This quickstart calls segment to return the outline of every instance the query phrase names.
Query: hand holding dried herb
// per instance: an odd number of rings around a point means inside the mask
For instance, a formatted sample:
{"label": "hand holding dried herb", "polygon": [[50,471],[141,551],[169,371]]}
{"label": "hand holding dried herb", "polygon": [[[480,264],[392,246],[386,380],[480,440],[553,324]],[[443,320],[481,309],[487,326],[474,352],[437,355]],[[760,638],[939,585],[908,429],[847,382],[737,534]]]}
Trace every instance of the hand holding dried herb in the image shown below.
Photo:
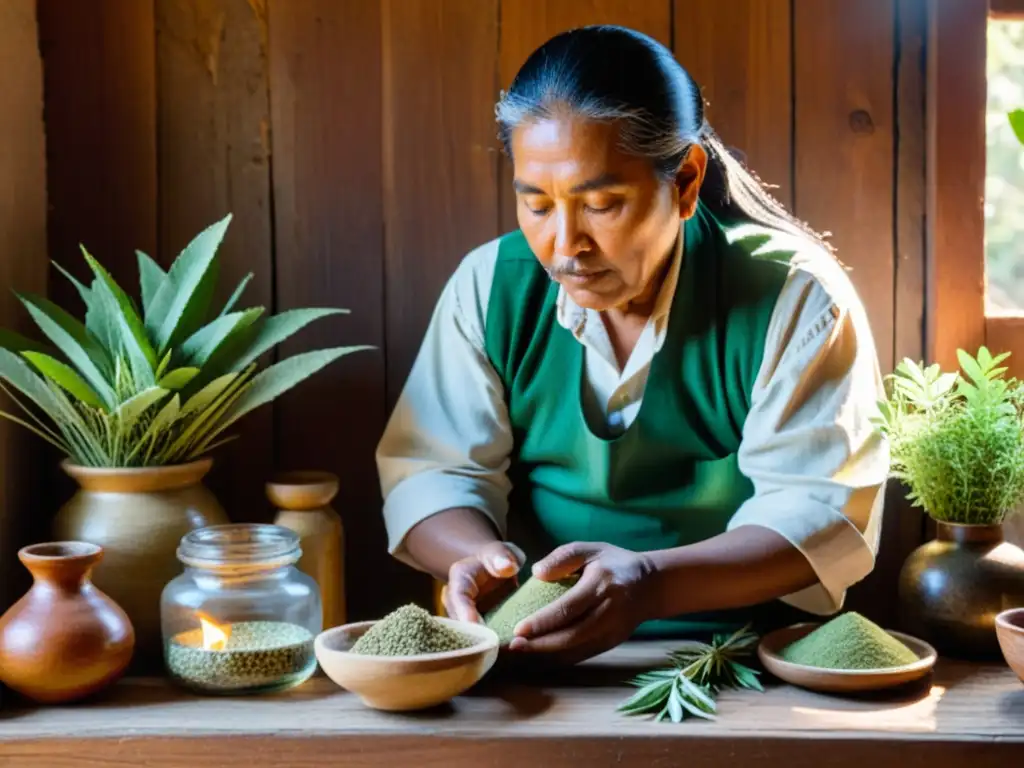
{"label": "hand holding dried herb", "polygon": [[715,697],[720,690],[728,688],[764,691],[756,671],[738,660],[752,655],[759,639],[747,626],[728,636],[723,634],[715,635],[710,644],[696,641],[688,641],[668,655],[673,667],[644,673],[633,679],[630,684],[640,689],[619,707],[618,711],[629,716],[656,715],[657,722],[669,718],[678,724],[688,715],[714,720],[717,711]]}

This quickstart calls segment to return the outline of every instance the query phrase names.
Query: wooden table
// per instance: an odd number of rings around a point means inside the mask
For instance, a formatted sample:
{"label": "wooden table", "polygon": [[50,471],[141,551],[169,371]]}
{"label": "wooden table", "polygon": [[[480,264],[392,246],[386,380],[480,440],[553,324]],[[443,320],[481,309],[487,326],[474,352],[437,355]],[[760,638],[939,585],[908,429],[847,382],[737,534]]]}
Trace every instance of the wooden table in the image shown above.
{"label": "wooden table", "polygon": [[5,768],[156,768],[214,766],[229,768],[298,768],[385,765],[395,768],[526,768],[554,766],[714,766],[743,765],[830,768],[857,768],[1021,765],[1024,760],[1024,687],[1006,667],[943,662],[925,684],[894,694],[853,699],[829,697],[771,683],[767,692],[723,693],[719,700],[720,718],[714,723],[690,720],[678,725],[623,718],[613,710],[632,690],[620,684],[638,670],[658,665],[666,646],[655,643],[630,644],[578,668],[538,682],[492,676],[470,694],[439,710],[411,715],[389,715],[366,710],[355,698],[321,676],[288,693],[240,698],[198,697],[182,693],[161,680],[126,680],[90,704],[64,707],[0,710],[0,767]]}

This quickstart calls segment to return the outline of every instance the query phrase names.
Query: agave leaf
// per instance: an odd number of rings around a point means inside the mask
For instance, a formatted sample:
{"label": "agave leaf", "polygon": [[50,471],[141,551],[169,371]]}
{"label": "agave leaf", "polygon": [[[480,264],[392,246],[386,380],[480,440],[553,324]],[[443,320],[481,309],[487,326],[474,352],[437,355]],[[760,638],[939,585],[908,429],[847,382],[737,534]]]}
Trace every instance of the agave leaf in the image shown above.
{"label": "agave leaf", "polygon": [[231,363],[230,370],[241,370],[257,360],[265,353],[315,320],[332,315],[346,314],[349,310],[338,308],[328,308],[326,309],[298,309],[286,311],[269,318],[260,325],[256,338],[238,358]]}
{"label": "agave leaf", "polygon": [[161,378],[166,371],[171,361],[173,354],[173,350],[168,350],[160,362],[155,373],[155,378]]}
{"label": "agave leaf", "polygon": [[98,290],[109,293],[119,310],[119,324],[122,330],[121,339],[128,352],[130,361],[137,378],[139,373],[136,369],[136,360],[140,357],[146,361],[146,368],[151,376],[156,363],[156,355],[148,339],[144,325],[132,301],[97,260],[82,246],[83,256],[99,281]]}
{"label": "agave leaf", "polygon": [[94,291],[96,284],[95,280],[92,288],[87,287],[60,265],[53,261],[55,268],[73,284],[79,293],[86,308],[85,321],[85,326],[100,342],[111,353],[115,352],[119,344],[115,323],[98,300]]}
{"label": "agave leaf", "polygon": [[15,332],[3,329],[0,329],[0,347],[16,353],[31,351],[52,354],[53,350],[45,345]]}
{"label": "agave leaf", "polygon": [[265,310],[262,306],[248,310],[227,314],[200,329],[182,344],[180,349],[184,358],[189,364],[201,367],[205,366],[216,352],[235,334],[253,324]]}
{"label": "agave leaf", "polygon": [[41,377],[22,359],[17,355],[5,349],[0,349],[0,376],[29,399],[55,422],[60,424],[61,406],[51,389],[46,386],[45,380]]}
{"label": "agave leaf", "polygon": [[230,373],[220,377],[211,382],[194,395],[187,399],[181,413],[182,418],[196,412],[201,412],[210,406],[241,374],[237,373]]}
{"label": "agave leaf", "polygon": [[33,364],[39,372],[62,387],[78,400],[91,407],[104,410],[104,403],[74,369],[46,354],[30,351],[26,351],[21,354]]}
{"label": "agave leaf", "polygon": [[170,390],[179,390],[185,387],[201,370],[195,367],[185,367],[176,369],[164,375],[158,382],[158,386]]}
{"label": "agave leaf", "polygon": [[197,235],[176,259],[152,301],[152,313],[147,313],[147,328],[157,343],[161,353],[174,346],[179,339],[189,337],[201,324],[212,295],[211,272],[215,267],[216,253],[232,217],[230,214]]}
{"label": "agave leaf", "polygon": [[178,418],[180,411],[180,397],[178,393],[174,393],[173,397],[164,405],[150,423],[145,432],[132,449],[127,458],[129,462],[134,461],[137,455],[146,445],[150,446],[146,451],[151,451],[153,443],[160,433],[170,427]]}
{"label": "agave leaf", "polygon": [[273,400],[336,360],[354,352],[374,348],[370,346],[353,346],[320,350],[299,354],[270,366],[252,379],[251,386],[224,417],[224,421],[218,425],[220,429],[224,429],[251,411]]}
{"label": "agave leaf", "polygon": [[144,316],[147,320],[151,317],[150,310],[155,297],[161,288],[167,276],[159,264],[144,252],[137,249],[136,253],[140,278],[140,285]]}
{"label": "agave leaf", "polygon": [[233,375],[233,379],[217,396],[213,401],[208,403],[204,409],[199,411],[187,428],[169,448],[167,453],[171,456],[177,456],[187,452],[188,448],[198,443],[207,442],[222,431],[217,425],[227,407],[234,403],[240,395],[250,384],[247,380],[251,370],[241,374]]}
{"label": "agave leaf", "polygon": [[143,413],[167,394],[168,390],[161,387],[151,387],[134,396],[120,405],[113,414],[119,420],[122,431],[127,432]]}
{"label": "agave leaf", "polygon": [[30,295],[17,294],[43,332],[64,354],[77,368],[108,407],[112,409],[114,402],[114,393],[107,380],[105,373],[111,372],[111,363],[105,352],[83,325],[55,304],[41,297]]}
{"label": "agave leaf", "polygon": [[221,318],[232,311],[234,307],[240,299],[245,289],[254,276],[254,273],[248,273],[239,284],[225,305],[220,314]]}

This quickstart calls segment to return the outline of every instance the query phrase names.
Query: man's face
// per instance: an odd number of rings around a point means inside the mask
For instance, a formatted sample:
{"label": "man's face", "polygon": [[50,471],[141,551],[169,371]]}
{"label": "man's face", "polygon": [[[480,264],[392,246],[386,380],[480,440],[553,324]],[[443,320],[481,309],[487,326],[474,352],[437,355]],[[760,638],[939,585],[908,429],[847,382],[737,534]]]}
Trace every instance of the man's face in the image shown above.
{"label": "man's face", "polygon": [[518,222],[535,256],[579,306],[601,311],[648,299],[647,291],[666,262],[679,235],[680,217],[692,216],[706,155],[696,146],[674,182],[660,178],[649,161],[629,155],[617,148],[617,125],[557,116],[524,124],[515,129],[512,138]]}

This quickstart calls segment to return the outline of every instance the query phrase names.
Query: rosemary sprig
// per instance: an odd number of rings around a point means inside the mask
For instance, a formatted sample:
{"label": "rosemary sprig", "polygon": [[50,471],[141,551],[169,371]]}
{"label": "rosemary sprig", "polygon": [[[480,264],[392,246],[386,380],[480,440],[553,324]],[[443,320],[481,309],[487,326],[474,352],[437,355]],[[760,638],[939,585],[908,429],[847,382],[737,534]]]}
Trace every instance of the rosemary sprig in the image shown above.
{"label": "rosemary sprig", "polygon": [[618,707],[618,711],[628,716],[654,715],[657,722],[669,718],[678,724],[688,715],[714,720],[717,710],[714,698],[720,690],[731,688],[764,691],[756,671],[738,660],[752,655],[759,638],[748,626],[729,635],[715,635],[710,643],[688,641],[667,655],[673,667],[642,673],[629,682],[639,690]]}

